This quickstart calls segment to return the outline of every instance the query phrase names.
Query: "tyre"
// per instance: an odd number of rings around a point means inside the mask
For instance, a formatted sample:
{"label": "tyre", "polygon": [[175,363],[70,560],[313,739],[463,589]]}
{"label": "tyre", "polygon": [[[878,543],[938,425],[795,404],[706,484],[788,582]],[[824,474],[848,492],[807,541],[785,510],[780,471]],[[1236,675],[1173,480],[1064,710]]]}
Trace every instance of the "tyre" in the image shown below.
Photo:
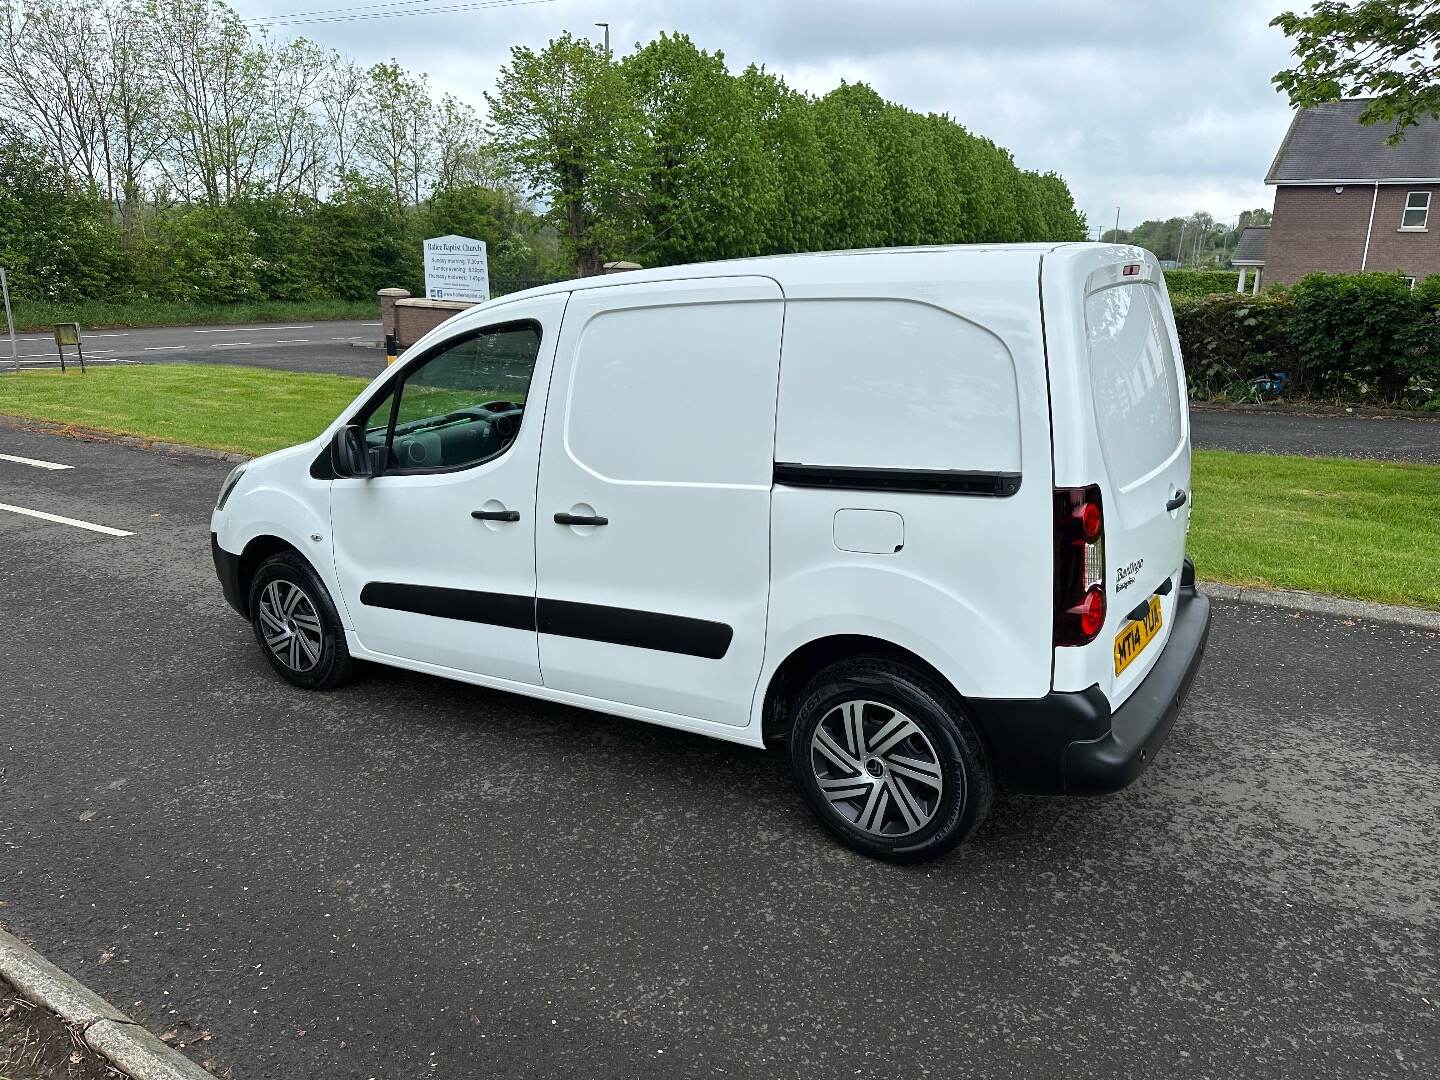
{"label": "tyre", "polygon": [[327,590],[313,570],[298,554],[283,552],[267,559],[256,571],[249,593],[249,609],[256,638],[273,669],[292,685],[321,692],[338,686],[354,676],[359,663],[348,654],[343,628]]}
{"label": "tyre", "polygon": [[840,661],[820,671],[804,688],[786,740],[791,769],[804,798],[825,828],[858,853],[893,862],[912,863],[939,857],[967,839],[983,821],[993,799],[994,781],[981,743],[971,723],[945,690],[916,670],[895,661],[872,658]]}

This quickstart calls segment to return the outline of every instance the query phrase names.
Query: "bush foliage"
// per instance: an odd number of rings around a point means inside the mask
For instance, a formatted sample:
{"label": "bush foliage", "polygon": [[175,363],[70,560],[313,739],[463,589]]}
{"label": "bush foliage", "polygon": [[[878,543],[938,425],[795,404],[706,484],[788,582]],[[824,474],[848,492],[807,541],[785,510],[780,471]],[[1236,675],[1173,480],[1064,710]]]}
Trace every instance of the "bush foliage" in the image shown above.
{"label": "bush foliage", "polygon": [[1163,271],[1171,297],[1208,295],[1226,293],[1234,294],[1238,283],[1238,272],[1226,270],[1175,269]]}
{"label": "bush foliage", "polygon": [[1393,405],[1426,404],[1440,381],[1440,275],[1429,278],[1413,289],[1399,274],[1316,274],[1309,275],[1288,289],[1249,295],[1173,296],[1173,306],[1192,395],[1203,398],[1229,394],[1252,379],[1278,370],[1288,375],[1288,392],[1299,396]]}

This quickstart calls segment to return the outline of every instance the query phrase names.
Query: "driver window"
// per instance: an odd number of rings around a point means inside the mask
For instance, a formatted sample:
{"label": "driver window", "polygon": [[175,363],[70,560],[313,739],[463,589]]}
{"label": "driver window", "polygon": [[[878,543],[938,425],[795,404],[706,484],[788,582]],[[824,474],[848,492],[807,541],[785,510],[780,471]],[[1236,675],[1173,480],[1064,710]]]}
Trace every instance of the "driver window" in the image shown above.
{"label": "driver window", "polygon": [[539,327],[527,324],[483,331],[450,344],[402,376],[397,406],[388,395],[367,422],[367,437],[373,446],[389,442],[388,469],[399,471],[449,470],[478,464],[503,454],[518,433],[540,343]]}

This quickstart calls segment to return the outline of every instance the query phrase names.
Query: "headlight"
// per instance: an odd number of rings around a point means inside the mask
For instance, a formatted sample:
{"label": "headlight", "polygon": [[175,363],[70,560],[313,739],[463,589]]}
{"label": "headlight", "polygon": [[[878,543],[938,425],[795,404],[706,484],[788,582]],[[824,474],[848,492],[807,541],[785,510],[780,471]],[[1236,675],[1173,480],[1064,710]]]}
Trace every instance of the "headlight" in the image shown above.
{"label": "headlight", "polygon": [[215,508],[217,512],[223,510],[230,496],[245,472],[245,465],[240,465],[233,469],[226,478],[223,484]]}

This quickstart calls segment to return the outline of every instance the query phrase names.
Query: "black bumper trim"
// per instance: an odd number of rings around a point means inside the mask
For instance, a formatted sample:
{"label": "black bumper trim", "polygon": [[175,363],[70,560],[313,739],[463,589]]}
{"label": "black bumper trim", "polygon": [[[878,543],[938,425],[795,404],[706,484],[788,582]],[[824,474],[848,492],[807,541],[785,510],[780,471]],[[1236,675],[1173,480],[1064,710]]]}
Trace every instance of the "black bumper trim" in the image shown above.
{"label": "black bumper trim", "polygon": [[211,533],[212,557],[225,600],[241,615],[248,618],[245,598],[241,596],[240,583],[240,556],[229,553],[220,547],[216,533]]}
{"label": "black bumper trim", "polygon": [[1023,794],[1105,794],[1118,791],[1134,781],[1152,760],[1169,735],[1203,658],[1210,626],[1210,601],[1195,588],[1193,567],[1187,559],[1177,598],[1173,627],[1161,655],[1143,681],[1114,713],[1097,685],[1079,692],[1052,692],[1043,698],[1023,700],[980,699],[969,702],[994,758],[999,779],[1010,789]]}

